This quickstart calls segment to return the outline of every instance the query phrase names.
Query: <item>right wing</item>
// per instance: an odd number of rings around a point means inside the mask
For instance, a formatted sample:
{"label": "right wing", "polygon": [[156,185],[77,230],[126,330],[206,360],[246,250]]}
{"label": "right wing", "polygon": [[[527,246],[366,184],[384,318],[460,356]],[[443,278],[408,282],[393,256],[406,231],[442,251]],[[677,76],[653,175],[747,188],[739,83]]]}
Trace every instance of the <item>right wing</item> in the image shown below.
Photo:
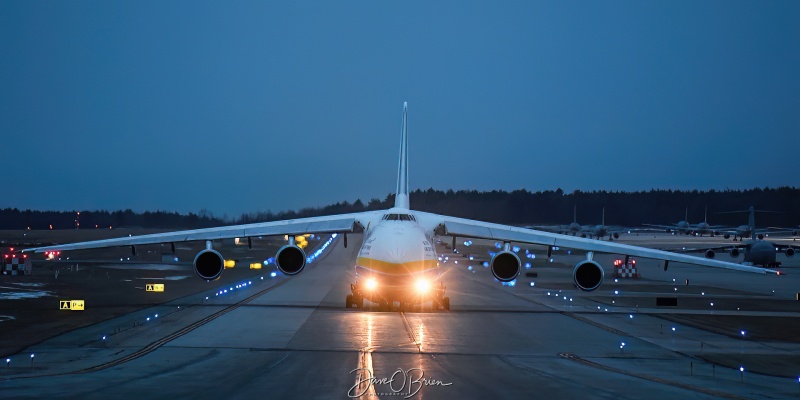
{"label": "right wing", "polygon": [[503,225],[427,213],[423,213],[428,224],[434,224],[436,234],[505,241],[509,242],[528,243],[569,248],[601,253],[615,254],[677,262],[696,265],[764,274],[768,273],[779,274],[779,271],[692,256],[642,247],[588,239]]}
{"label": "right wing", "polygon": [[137,245],[225,239],[275,235],[297,235],[310,233],[314,234],[362,232],[371,221],[383,212],[366,212],[268,222],[179,231],[118,238],[32,248],[21,250],[25,252],[59,251],[122,246],[133,246]]}

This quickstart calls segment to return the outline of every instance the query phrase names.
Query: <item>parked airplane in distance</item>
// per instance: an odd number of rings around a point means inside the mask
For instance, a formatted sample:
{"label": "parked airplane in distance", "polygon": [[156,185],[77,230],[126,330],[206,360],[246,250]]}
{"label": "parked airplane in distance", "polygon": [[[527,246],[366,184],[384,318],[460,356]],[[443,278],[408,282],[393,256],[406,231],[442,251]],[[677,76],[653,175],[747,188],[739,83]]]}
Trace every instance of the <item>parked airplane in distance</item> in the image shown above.
{"label": "parked airplane in distance", "polygon": [[132,250],[141,245],[190,241],[205,241],[205,248],[196,255],[193,263],[196,274],[209,282],[219,278],[224,269],[224,257],[213,248],[213,240],[272,235],[288,235],[289,243],[278,250],[275,257],[278,270],[287,275],[299,274],[307,264],[307,256],[295,241],[295,236],[305,234],[341,234],[346,248],[348,233],[363,233],[363,239],[355,264],[355,280],[344,303],[348,307],[362,307],[365,300],[379,304],[381,310],[388,310],[397,302],[401,308],[428,302],[445,309],[449,309],[449,298],[445,296],[445,290],[434,244],[436,235],[490,240],[503,242],[502,250],[492,257],[489,268],[497,281],[508,282],[515,280],[520,273],[521,261],[511,247],[512,242],[546,246],[550,255],[553,246],[587,251],[586,258],[578,262],[573,269],[573,282],[581,290],[590,291],[600,287],[604,276],[603,267],[593,259],[593,253],[598,252],[665,260],[665,268],[669,262],[676,262],[763,274],[780,272],[727,262],[640,247],[574,237],[565,235],[416,211],[410,209],[408,176],[407,103],[403,109],[395,204],[389,210],[365,212],[172,232],[33,248],[24,251],[62,251],[117,246],[131,246]]}
{"label": "parked airplane in distance", "polygon": [[579,236],[583,238],[592,238],[601,239],[607,236],[609,241],[619,238],[620,232],[627,231],[622,227],[615,226],[613,227],[606,226],[604,215],[605,208],[602,209],[602,217],[600,225],[581,225],[577,223],[576,212],[576,206],[574,206],[574,213],[573,222],[568,225],[546,225],[528,226],[528,228],[563,234],[568,234],[574,236]]}
{"label": "parked airplane in distance", "polygon": [[644,226],[655,227],[664,229],[668,232],[696,236],[702,236],[706,234],[710,236],[714,236],[718,233],[718,229],[727,228],[725,225],[709,225],[707,222],[707,206],[704,216],[704,221],[692,226],[688,221],[688,208],[687,206],[685,219],[674,224],[669,225],[647,224],[643,224]]}
{"label": "parked airplane in distance", "polygon": [[[723,235],[726,240],[733,236],[733,241],[742,240],[748,237],[754,237],[760,240],[763,240],[765,236],[772,234],[797,236],[798,232],[797,229],[776,227],[762,228],[754,228],[754,222],[751,220],[748,224],[739,226],[732,229],[725,229],[719,230],[719,233]],[[740,211],[722,212],[717,214],[744,213],[749,213],[752,219],[754,216],[755,212],[760,212],[773,213],[774,211],[755,210],[751,205],[748,210]]]}
{"label": "parked airplane in distance", "polygon": [[[763,234],[757,234],[758,230],[755,227],[754,217],[755,211],[753,207],[749,207],[749,225],[737,227],[736,231],[742,233],[746,231],[750,235],[750,239],[745,241],[743,238],[739,245],[728,245],[709,248],[705,250],[705,256],[710,259],[714,258],[717,252],[727,252],[732,257],[736,258],[743,253],[744,263],[762,266],[766,268],[777,268],[782,264],[777,261],[777,254],[782,252],[788,257],[793,257],[798,250],[800,250],[800,246],[796,246],[780,244],[765,240]],[[686,249],[683,251],[690,251],[693,249]],[[726,238],[728,238],[728,233],[726,233]]]}

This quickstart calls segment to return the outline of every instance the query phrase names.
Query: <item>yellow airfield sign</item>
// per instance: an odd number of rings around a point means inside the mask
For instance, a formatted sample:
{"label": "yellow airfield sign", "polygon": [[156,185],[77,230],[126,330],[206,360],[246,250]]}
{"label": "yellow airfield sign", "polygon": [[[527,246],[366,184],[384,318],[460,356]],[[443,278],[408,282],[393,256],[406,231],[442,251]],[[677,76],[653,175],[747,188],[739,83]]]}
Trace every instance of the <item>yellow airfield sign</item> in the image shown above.
{"label": "yellow airfield sign", "polygon": [[59,309],[62,310],[82,311],[85,309],[85,305],[84,300],[59,300]]}
{"label": "yellow airfield sign", "polygon": [[165,284],[146,284],[146,291],[151,292],[164,292],[165,288]]}

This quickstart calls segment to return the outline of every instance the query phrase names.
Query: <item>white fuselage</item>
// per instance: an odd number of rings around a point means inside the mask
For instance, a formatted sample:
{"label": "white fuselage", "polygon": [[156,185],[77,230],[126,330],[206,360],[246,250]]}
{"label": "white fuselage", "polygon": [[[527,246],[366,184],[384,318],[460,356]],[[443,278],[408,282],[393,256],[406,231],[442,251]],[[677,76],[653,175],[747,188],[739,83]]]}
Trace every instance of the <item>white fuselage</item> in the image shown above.
{"label": "white fuselage", "polygon": [[[371,300],[381,298],[387,301],[402,301],[409,296],[414,295],[414,286],[420,280],[427,280],[432,286],[439,285],[440,272],[432,234],[420,225],[412,211],[400,209],[387,210],[381,219],[370,223],[365,233],[364,240],[358,254],[355,267],[356,277],[356,286],[362,289],[365,297]],[[374,289],[367,291],[364,285],[367,280],[373,280],[377,283]]]}

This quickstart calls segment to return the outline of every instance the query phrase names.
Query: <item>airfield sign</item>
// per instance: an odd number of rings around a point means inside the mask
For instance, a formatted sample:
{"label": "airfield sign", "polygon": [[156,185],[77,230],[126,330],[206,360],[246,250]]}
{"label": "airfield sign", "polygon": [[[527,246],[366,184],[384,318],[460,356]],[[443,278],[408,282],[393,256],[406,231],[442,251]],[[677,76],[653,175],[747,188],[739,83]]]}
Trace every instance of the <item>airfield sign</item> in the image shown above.
{"label": "airfield sign", "polygon": [[164,292],[165,288],[165,284],[146,284],[146,291],[151,292]]}
{"label": "airfield sign", "polygon": [[59,300],[59,309],[62,310],[82,311],[85,309],[85,305],[84,300]]}

